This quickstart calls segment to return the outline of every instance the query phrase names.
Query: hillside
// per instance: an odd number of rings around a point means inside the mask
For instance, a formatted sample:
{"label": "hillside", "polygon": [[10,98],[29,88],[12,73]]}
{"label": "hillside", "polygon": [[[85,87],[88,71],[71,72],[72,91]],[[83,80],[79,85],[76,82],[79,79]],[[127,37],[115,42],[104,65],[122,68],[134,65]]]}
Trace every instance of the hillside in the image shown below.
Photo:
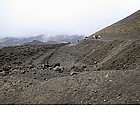
{"label": "hillside", "polygon": [[103,29],[95,33],[96,34],[98,34],[102,36],[102,38],[111,38],[126,39],[139,39],[140,37],[140,10],[122,20],[118,22]]}
{"label": "hillside", "polygon": [[78,49],[77,52],[75,51],[78,56],[78,61],[79,61],[88,65],[92,66],[94,70],[125,70],[136,69],[140,69],[140,40],[135,40],[137,41],[131,40],[116,40],[107,42],[101,41],[97,41],[87,40],[89,41],[84,41],[79,43],[77,46]]}

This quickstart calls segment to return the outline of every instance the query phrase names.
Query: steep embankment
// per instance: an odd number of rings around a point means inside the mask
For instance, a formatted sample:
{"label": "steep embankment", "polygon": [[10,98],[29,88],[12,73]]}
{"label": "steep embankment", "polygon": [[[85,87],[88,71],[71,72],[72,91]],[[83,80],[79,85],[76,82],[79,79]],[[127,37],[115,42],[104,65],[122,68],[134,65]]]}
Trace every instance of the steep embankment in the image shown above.
{"label": "steep embankment", "polygon": [[110,42],[96,41],[89,41],[85,44],[87,45],[83,45],[82,46],[83,42],[78,44],[77,47],[79,49],[79,53],[77,53],[80,62],[84,63],[93,67],[95,71],[96,70],[124,70],[135,69],[139,69],[140,65],[140,40],[133,41],[129,40],[115,40]]}

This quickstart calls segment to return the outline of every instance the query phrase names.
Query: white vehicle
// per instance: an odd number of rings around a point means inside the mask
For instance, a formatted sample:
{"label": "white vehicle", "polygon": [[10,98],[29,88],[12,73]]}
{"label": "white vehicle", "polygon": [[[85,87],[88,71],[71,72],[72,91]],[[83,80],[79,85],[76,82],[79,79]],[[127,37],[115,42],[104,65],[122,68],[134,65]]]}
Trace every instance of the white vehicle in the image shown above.
{"label": "white vehicle", "polygon": [[100,35],[93,35],[92,38],[97,40],[98,39],[102,38],[101,37]]}

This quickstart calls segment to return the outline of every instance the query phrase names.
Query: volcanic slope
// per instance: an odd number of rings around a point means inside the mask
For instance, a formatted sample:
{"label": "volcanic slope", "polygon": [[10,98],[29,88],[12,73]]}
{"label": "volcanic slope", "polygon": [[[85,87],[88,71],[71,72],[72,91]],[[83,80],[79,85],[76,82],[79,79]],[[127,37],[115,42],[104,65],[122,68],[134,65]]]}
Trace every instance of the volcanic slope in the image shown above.
{"label": "volcanic slope", "polygon": [[[90,35],[87,40],[81,40],[80,42],[68,44],[61,44],[33,45],[2,48],[0,51],[0,99],[0,104],[83,104],[132,104],[140,104],[140,40],[136,37],[140,32],[139,30],[129,30],[131,24],[128,24],[128,18],[130,23],[132,23],[134,19],[139,21],[139,11],[119,22],[98,32],[101,36],[101,40],[93,40]],[[120,29],[123,23],[125,23],[126,31],[125,36]],[[103,30],[107,30],[103,35]],[[115,32],[117,29],[118,33]]]}
{"label": "volcanic slope", "polygon": [[140,37],[140,10],[122,20],[116,23],[101,30],[94,34],[98,34],[100,35],[105,39],[109,39],[113,38],[112,39],[116,38],[121,39],[139,39]]}

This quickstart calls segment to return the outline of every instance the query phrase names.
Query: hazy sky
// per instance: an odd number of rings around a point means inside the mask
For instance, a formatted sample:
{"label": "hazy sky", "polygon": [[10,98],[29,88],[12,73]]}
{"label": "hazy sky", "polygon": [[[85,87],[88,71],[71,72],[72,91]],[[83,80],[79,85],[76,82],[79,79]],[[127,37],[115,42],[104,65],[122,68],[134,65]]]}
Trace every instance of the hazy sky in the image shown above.
{"label": "hazy sky", "polygon": [[42,34],[54,35],[59,34],[80,34],[87,35],[91,34],[96,31],[121,19],[127,16],[140,9],[140,0],[0,0],[0,36],[26,36]]}

